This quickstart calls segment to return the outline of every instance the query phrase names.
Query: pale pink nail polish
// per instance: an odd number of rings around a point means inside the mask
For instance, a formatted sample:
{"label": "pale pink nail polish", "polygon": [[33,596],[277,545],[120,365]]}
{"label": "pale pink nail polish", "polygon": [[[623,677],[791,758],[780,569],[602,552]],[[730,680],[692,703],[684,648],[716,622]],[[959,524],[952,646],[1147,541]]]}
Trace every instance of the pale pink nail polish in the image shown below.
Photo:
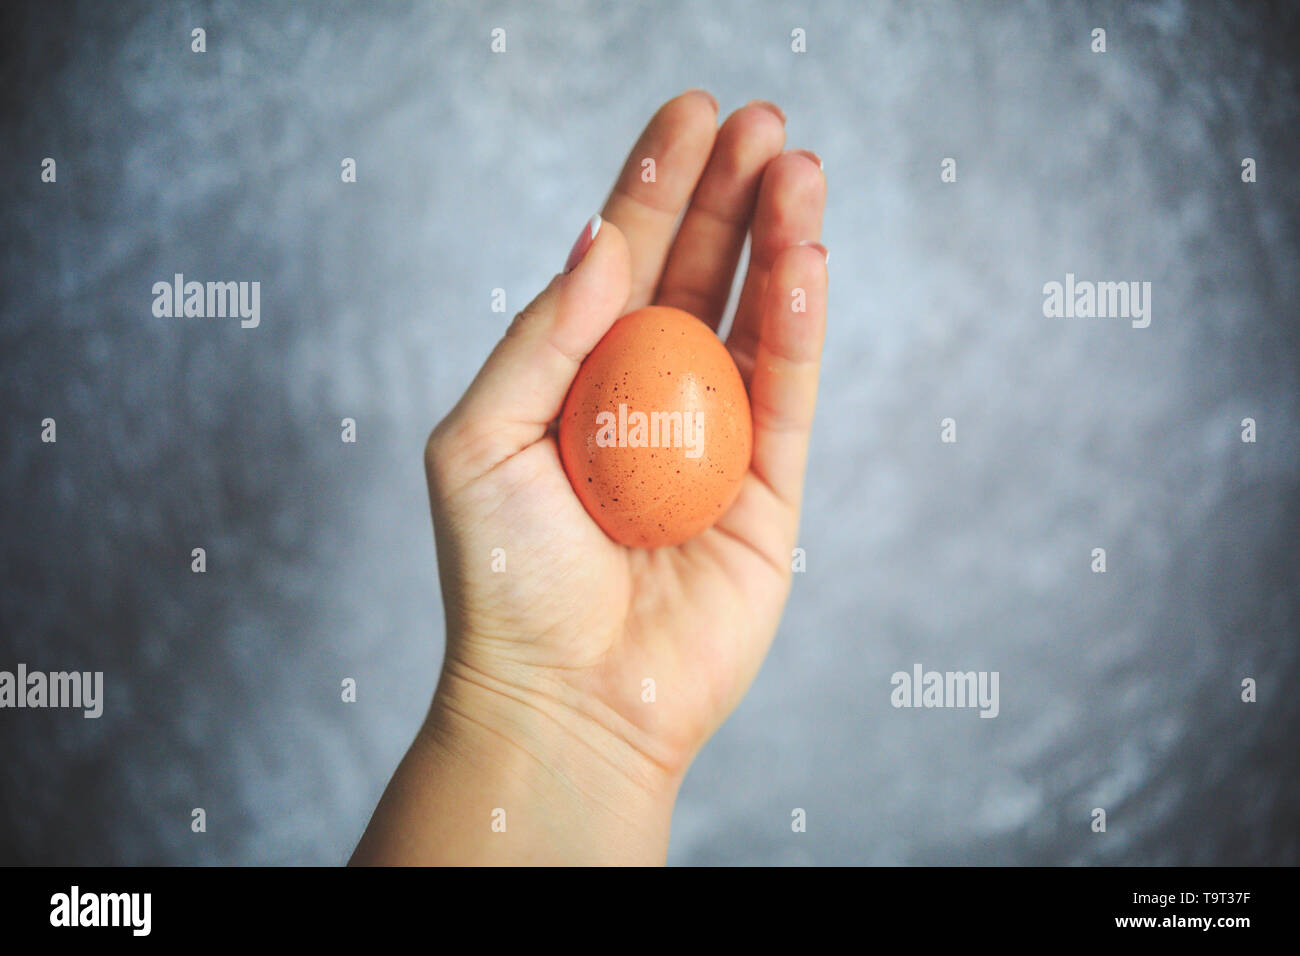
{"label": "pale pink nail polish", "polygon": [[719,105],[717,99],[710,93],[706,90],[695,88],[687,91],[688,93],[705,97],[712,105],[714,112],[717,113],[719,109]]}
{"label": "pale pink nail polish", "polygon": [[593,244],[594,240],[602,225],[602,220],[599,214],[592,217],[585,225],[582,232],[574,244],[570,252],[564,269],[565,273],[571,272],[583,259]]}
{"label": "pale pink nail polish", "polygon": [[806,149],[797,149],[791,151],[804,156],[818,164],[820,170],[824,172],[825,168],[823,160],[813,151]]}
{"label": "pale pink nail polish", "polygon": [[745,106],[756,106],[767,110],[775,115],[780,119],[782,123],[786,123],[786,117],[783,111],[774,103],[764,100],[752,100]]}
{"label": "pale pink nail polish", "polygon": [[821,253],[826,262],[829,263],[829,249],[819,242],[811,240],[803,240],[798,245],[812,247],[820,253]]}

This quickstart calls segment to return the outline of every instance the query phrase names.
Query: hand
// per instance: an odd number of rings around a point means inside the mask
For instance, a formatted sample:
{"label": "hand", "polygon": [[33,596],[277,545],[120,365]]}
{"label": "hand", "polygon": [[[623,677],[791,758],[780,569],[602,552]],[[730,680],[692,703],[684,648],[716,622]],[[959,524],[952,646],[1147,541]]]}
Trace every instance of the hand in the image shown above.
{"label": "hand", "polygon": [[[807,151],[784,152],[784,117],[770,104],[750,103],[717,128],[716,102],[694,90],[665,103],[642,133],[603,209],[594,241],[575,244],[572,269],[558,276],[514,321],[458,404],[432,432],[425,455],[448,634],[443,672],[429,718],[386,794],[354,862],[663,862],[675,794],[691,760],[743,696],[763,662],[788,595],[825,321],[827,273],[819,237],[826,187],[819,160]],[[754,457],[735,504],[714,527],[676,548],[626,549],[605,536],[574,495],[558,454],[552,425],[581,362],[620,315],[647,304],[676,305],[718,329],[747,232],[752,236],[750,264],[727,343],[749,391],[754,427]],[[656,182],[641,180],[645,157],[656,160]],[[804,289],[806,312],[792,309],[795,288]]]}

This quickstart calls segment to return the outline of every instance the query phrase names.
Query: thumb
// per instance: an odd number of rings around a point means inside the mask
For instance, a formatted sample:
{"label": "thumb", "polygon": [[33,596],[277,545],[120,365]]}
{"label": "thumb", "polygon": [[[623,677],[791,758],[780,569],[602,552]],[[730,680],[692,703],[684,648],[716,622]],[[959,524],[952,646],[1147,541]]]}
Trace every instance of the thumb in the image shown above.
{"label": "thumb", "polygon": [[557,415],[580,364],[624,310],[630,297],[631,277],[630,255],[626,239],[617,227],[595,215],[585,226],[570,256],[569,270],[556,275],[542,292],[516,316],[457,405],[434,430],[425,453],[431,476],[443,489],[470,481],[540,439]]}

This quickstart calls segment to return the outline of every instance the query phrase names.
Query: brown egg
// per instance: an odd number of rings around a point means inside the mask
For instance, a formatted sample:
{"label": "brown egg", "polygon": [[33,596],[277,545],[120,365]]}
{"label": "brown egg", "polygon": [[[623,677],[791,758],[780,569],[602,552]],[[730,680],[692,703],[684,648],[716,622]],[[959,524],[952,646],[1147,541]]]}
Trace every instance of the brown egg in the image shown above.
{"label": "brown egg", "polygon": [[737,367],[717,335],[699,319],[679,309],[655,306],[640,309],[618,319],[581,365],[563,406],[558,428],[560,456],[575,492],[594,520],[614,540],[630,547],[653,548],[681,543],[711,526],[733,504],[751,461],[752,421],[747,395]]}

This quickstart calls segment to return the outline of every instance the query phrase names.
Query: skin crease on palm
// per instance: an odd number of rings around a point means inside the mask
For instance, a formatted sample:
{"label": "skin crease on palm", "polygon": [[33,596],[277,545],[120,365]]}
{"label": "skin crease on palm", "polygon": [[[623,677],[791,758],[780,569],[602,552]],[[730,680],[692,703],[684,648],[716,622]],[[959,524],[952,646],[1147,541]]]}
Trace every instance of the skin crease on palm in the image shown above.
{"label": "skin crease on palm", "polygon": [[[754,101],[718,124],[717,104],[707,92],[689,91],[661,106],[635,145],[601,213],[601,227],[579,264],[554,280],[514,321],[458,404],[432,432],[425,454],[447,628],[444,666],[428,717],[391,781],[353,857],[353,864],[663,864],[676,794],[690,762],[752,684],[776,631],[790,586],[808,438],[813,416],[826,307],[826,252],[818,242],[827,187],[819,159],[807,150],[785,150],[785,116],[772,104]],[[631,550],[606,537],[575,496],[559,459],[553,423],[581,361],[618,317],[645,304],[674,305],[719,328],[746,237],[751,241],[750,260],[727,343],[748,389],[754,424],[754,456],[734,506],[710,529],[674,549]],[[641,180],[643,158],[656,158],[656,182]],[[806,311],[792,308],[795,288],[805,290]],[[505,571],[493,570],[494,548],[504,551]],[[654,680],[654,701],[642,699],[646,679]]]}

